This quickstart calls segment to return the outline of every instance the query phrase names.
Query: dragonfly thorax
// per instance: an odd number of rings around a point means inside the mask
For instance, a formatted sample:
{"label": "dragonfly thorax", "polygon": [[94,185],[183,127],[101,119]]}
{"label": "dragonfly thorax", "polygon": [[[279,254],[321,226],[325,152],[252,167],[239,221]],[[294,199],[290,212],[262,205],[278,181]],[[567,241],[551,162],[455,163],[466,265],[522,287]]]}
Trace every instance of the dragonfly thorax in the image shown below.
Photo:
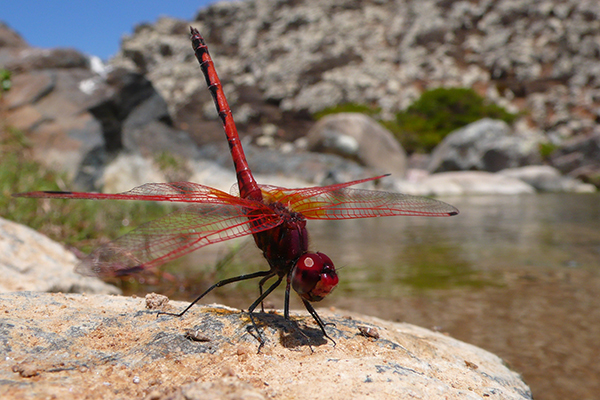
{"label": "dragonfly thorax", "polygon": [[306,220],[302,214],[290,210],[279,202],[275,202],[268,205],[282,218],[281,224],[267,231],[255,233],[254,238],[258,248],[262,250],[264,256],[267,260],[272,268],[281,276],[287,274],[295,264],[298,259],[308,251],[308,232],[306,228]]}

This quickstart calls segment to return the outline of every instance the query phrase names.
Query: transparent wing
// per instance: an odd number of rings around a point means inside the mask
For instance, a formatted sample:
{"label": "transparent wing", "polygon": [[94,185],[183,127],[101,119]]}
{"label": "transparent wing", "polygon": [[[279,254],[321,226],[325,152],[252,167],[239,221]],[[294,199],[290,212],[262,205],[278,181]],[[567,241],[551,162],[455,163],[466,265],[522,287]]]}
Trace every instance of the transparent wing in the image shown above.
{"label": "transparent wing", "polygon": [[[417,196],[381,191],[352,189],[346,187],[366,180],[313,188],[289,189],[271,186],[260,186],[265,198],[271,201],[280,201],[292,210],[301,213],[308,219],[349,219],[388,216],[422,216],[439,217],[455,215],[459,213],[456,208],[446,203],[433,199]],[[381,178],[377,177],[368,180]]]}
{"label": "transparent wing", "polygon": [[281,223],[281,218],[268,207],[257,202],[253,204],[236,205],[208,204],[192,205],[142,225],[129,233],[95,250],[80,263],[76,270],[84,275],[99,276],[121,276],[156,266],[179,257],[207,245],[270,229]]}
{"label": "transparent wing", "polygon": [[130,200],[183,202],[221,204],[243,204],[247,201],[228,194],[220,190],[199,184],[190,182],[174,182],[170,183],[149,183],[134,188],[126,192],[114,194],[75,192],[62,191],[64,192],[46,191],[40,191],[14,194],[15,197],[44,198],[75,199],[112,200]]}

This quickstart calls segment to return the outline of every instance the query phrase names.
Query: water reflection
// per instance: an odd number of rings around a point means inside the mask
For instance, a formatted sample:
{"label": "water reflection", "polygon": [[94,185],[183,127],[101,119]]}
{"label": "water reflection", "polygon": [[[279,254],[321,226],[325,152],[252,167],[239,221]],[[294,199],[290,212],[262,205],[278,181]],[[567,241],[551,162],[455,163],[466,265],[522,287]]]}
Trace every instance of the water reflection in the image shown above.
{"label": "water reflection", "polygon": [[458,207],[462,214],[448,218],[430,218],[408,217],[368,219],[349,221],[310,221],[309,226],[314,249],[327,253],[341,270],[342,279],[339,290],[349,292],[361,291],[365,296],[400,295],[407,290],[441,288],[460,286],[503,285],[496,272],[505,269],[552,268],[575,267],[597,268],[600,261],[600,196],[596,194],[548,194],[515,196],[484,196],[442,199]]}

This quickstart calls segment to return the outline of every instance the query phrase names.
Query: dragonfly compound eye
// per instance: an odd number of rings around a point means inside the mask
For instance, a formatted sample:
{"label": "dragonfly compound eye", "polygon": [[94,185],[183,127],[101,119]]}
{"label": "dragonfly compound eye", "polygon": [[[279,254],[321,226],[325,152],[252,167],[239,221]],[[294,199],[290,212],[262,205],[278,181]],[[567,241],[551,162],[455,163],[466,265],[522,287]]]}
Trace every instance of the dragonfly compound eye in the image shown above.
{"label": "dragonfly compound eye", "polygon": [[310,301],[320,301],[332,291],[338,283],[339,280],[332,261],[329,257],[322,253],[306,253],[300,257],[295,267],[292,272],[292,288],[304,299]]}

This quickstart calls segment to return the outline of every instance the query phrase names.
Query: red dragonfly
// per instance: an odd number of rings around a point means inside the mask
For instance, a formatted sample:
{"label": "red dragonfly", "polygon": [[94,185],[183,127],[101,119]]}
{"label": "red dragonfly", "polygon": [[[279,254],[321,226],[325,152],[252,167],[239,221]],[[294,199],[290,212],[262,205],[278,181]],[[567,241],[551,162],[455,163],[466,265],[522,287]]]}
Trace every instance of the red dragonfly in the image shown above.
{"label": "red dragonfly", "polygon": [[[243,151],[232,114],[204,40],[196,29],[191,28],[192,45],[225,130],[237,176],[240,197],[203,185],[189,182],[159,183],[148,183],[123,193],[115,194],[40,191],[16,194],[17,197],[109,200],[141,200],[192,203],[186,207],[143,225],[123,236],[95,250],[78,265],[77,271],[83,274],[104,277],[121,276],[155,267],[207,245],[247,235],[253,235],[256,244],[268,262],[270,269],[251,273],[219,281],[210,287],[180,313],[171,315],[181,316],[213,289],[230,283],[259,277],[260,295],[247,310],[254,324],[252,313],[274,289],[286,280],[284,317],[289,320],[289,303],[290,287],[295,290],[325,336],[333,341],[327,334],[324,323],[310,303],[324,299],[335,287],[339,280],[333,262],[324,253],[308,251],[307,219],[327,219],[332,220],[390,216],[450,216],[458,214],[458,209],[437,200],[395,193],[347,188],[361,183],[383,178],[385,175],[328,186],[293,189],[257,184],[252,174]],[[263,285],[274,276],[276,281],[263,292]]]}

